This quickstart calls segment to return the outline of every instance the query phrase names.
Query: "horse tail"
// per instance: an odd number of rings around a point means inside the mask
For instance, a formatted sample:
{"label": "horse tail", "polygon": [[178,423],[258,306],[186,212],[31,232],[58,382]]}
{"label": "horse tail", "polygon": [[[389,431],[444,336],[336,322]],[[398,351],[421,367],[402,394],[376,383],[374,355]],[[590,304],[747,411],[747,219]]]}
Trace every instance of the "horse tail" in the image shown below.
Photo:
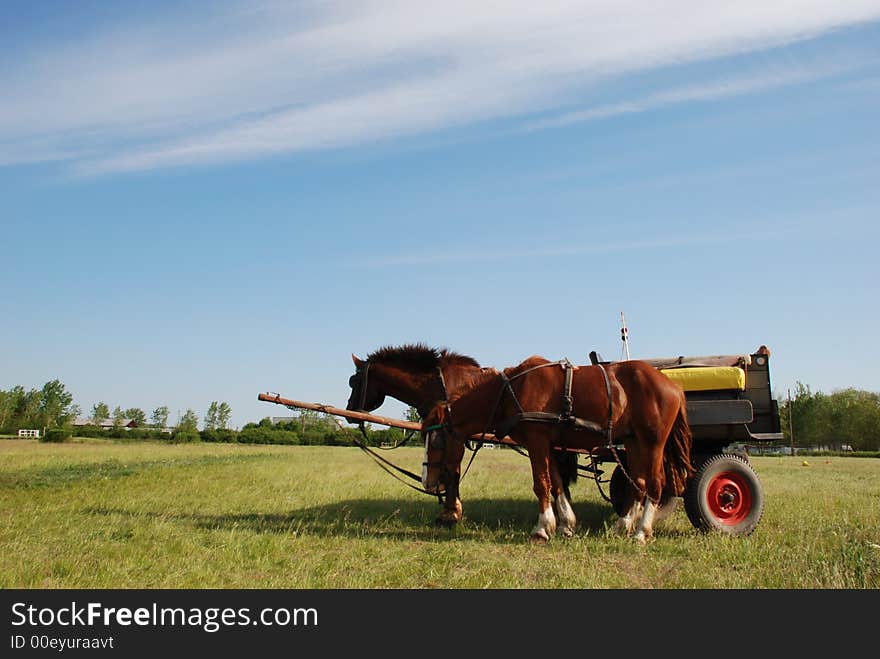
{"label": "horse tail", "polygon": [[556,461],[565,494],[568,499],[571,500],[570,487],[577,480],[578,472],[578,454],[570,451],[553,451],[553,456]]}
{"label": "horse tail", "polygon": [[692,433],[687,418],[685,393],[682,391],[680,395],[680,406],[673,426],[664,448],[664,462],[666,475],[667,487],[674,496],[680,496],[684,493],[687,481],[695,471],[691,461]]}

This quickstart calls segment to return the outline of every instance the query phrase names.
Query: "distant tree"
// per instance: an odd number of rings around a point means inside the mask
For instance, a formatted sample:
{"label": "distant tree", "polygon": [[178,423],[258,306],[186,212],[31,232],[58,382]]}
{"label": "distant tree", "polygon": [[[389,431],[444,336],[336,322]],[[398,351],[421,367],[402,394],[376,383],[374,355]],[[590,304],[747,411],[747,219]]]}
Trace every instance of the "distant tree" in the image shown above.
{"label": "distant tree", "polygon": [[146,425],[146,413],[142,409],[138,408],[127,408],[124,413],[125,417],[130,419],[134,421],[138,427]]}
{"label": "distant tree", "polygon": [[832,393],[812,392],[809,386],[797,381],[793,397],[782,401],[780,412],[782,429],[789,440],[790,425],[794,436],[794,444],[799,447],[840,449],[844,444],[856,450],[880,450],[880,394],[849,388]]}
{"label": "distant tree", "polygon": [[15,405],[14,404],[14,396],[12,392],[0,390],[0,429],[7,429],[7,425],[11,420]]}
{"label": "distant tree", "polygon": [[316,411],[304,409],[300,411],[299,417],[301,428],[301,432],[304,432],[307,426],[312,426],[316,424],[319,417]]}
{"label": "distant tree", "polygon": [[176,428],[178,431],[191,432],[197,432],[198,428],[198,417],[196,412],[191,409],[187,409],[185,413],[178,423]]}
{"label": "distant tree", "polygon": [[845,444],[855,450],[870,450],[880,447],[880,394],[849,388],[832,393],[828,398],[827,412],[829,417],[828,425],[833,428],[828,444],[840,450]]}
{"label": "distant tree", "polygon": [[99,402],[92,406],[91,421],[96,425],[100,425],[102,422],[110,417],[110,413],[109,406],[103,402]]}
{"label": "distant tree", "polygon": [[73,397],[59,380],[55,379],[45,384],[40,393],[39,405],[40,423],[43,429],[62,425],[68,421],[70,414],[69,408],[72,403]]}
{"label": "distant tree", "polygon": [[167,427],[169,414],[169,410],[167,406],[160,406],[153,411],[151,417],[152,422],[156,427],[161,428]]}
{"label": "distant tree", "polygon": [[221,402],[217,411],[217,427],[221,429],[225,429],[228,427],[232,411],[230,406],[225,402]]}
{"label": "distant tree", "polygon": [[219,405],[217,401],[212,401],[204,418],[204,426],[205,430],[215,430],[218,426],[218,409]]}
{"label": "distant tree", "polygon": [[416,408],[411,406],[406,409],[404,418],[409,421],[421,423],[421,418]]}
{"label": "distant tree", "polygon": [[21,386],[15,386],[10,392],[12,398],[10,402],[11,406],[11,416],[6,425],[12,429],[31,428],[35,428],[40,426],[40,410],[41,392],[36,389],[26,390]]}
{"label": "distant tree", "polygon": [[114,408],[112,415],[113,426],[118,428],[122,426],[125,419],[125,413],[120,406]]}

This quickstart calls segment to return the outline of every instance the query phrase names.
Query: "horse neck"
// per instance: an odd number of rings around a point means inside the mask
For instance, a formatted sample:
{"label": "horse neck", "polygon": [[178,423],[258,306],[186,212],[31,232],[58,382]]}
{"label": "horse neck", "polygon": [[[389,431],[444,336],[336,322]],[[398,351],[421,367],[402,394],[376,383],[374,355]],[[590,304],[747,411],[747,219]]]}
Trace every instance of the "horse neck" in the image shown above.
{"label": "horse neck", "polygon": [[483,432],[489,426],[494,426],[494,422],[500,411],[498,403],[502,384],[501,374],[493,369],[489,369],[481,372],[474,380],[472,386],[467,389],[460,395],[452,399],[451,406],[451,419],[454,430],[457,435],[466,437]]}
{"label": "horse neck", "polygon": [[383,393],[408,405],[418,408],[422,408],[435,402],[435,397],[440,390],[439,383],[436,379],[435,372],[411,371],[384,364],[374,364],[371,368],[370,377],[374,377],[381,386]]}
{"label": "horse neck", "polygon": [[462,364],[453,363],[440,365],[443,374],[448,397],[452,397],[457,395],[472,387],[482,374],[484,369],[478,366],[470,364]]}

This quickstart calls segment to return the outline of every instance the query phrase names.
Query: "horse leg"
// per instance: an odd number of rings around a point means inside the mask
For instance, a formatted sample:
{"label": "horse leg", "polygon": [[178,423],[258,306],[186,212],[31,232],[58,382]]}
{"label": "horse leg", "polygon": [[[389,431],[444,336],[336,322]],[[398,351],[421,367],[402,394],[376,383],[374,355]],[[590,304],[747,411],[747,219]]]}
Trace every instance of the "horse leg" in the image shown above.
{"label": "horse leg", "polygon": [[624,516],[619,518],[615,526],[615,531],[618,535],[627,536],[631,534],[636,523],[642,513],[642,505],[636,497],[632,497],[631,501],[631,505],[627,508],[627,512]]}
{"label": "horse leg", "polygon": [[443,507],[435,522],[439,526],[450,528],[456,525],[462,518],[462,503],[459,497],[459,492],[461,464],[464,454],[464,443],[455,442],[452,446],[446,465],[450,481],[446,486]]}
{"label": "horse leg", "polygon": [[[618,535],[625,536],[632,534],[635,525],[642,513],[641,497],[637,494],[644,489],[644,478],[640,481],[634,470],[633,466],[639,464],[639,446],[627,446],[626,473],[635,483],[635,487],[628,479],[623,508],[628,512],[619,518],[615,527],[615,531]],[[624,469],[622,463],[619,468]]]}
{"label": "horse leg", "polygon": [[444,496],[444,500],[442,509],[435,522],[439,526],[450,528],[456,525],[462,519],[462,505],[459,496],[459,475],[455,474],[453,482],[448,485]]}
{"label": "horse leg", "polygon": [[566,484],[560,472],[559,463],[555,454],[550,462],[550,471],[552,487],[552,493],[554,498],[553,507],[558,523],[558,529],[564,537],[570,537],[574,535],[574,531],[576,524],[576,518],[568,496]]}
{"label": "horse leg", "polygon": [[652,450],[644,451],[649,457],[645,479],[644,490],[645,494],[644,509],[633,534],[633,539],[640,544],[644,544],[653,537],[653,525],[658,506],[661,500],[665,477],[663,469],[663,443],[654,442]]}
{"label": "horse leg", "polygon": [[531,534],[531,539],[536,542],[547,542],[555,533],[557,524],[551,501],[551,493],[552,485],[550,473],[550,453],[549,442],[541,441],[531,441],[526,444],[533,472],[533,490],[538,500],[539,508],[538,521]]}

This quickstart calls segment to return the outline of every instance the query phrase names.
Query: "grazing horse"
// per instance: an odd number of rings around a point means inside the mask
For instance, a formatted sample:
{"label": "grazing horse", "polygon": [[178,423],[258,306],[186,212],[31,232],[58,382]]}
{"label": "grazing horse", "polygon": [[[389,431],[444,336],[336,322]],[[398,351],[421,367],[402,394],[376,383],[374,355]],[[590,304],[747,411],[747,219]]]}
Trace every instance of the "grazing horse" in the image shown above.
{"label": "grazing horse", "polygon": [[[485,370],[472,358],[444,349],[434,349],[421,344],[414,344],[397,347],[384,347],[372,353],[364,361],[352,354],[356,371],[349,381],[351,391],[346,410],[371,412],[382,405],[387,395],[415,408],[423,420],[435,405],[448,403],[450,397],[467,389]],[[457,443],[446,457],[448,466],[441,479],[428,482],[423,468],[423,486],[429,491],[445,495],[443,508],[437,520],[438,524],[449,526],[456,524],[462,518],[462,507],[458,488],[465,448],[463,443]],[[577,477],[577,455],[556,452],[560,464],[556,467],[564,490],[569,493],[569,484]]]}
{"label": "grazing horse", "polygon": [[[644,361],[627,361],[595,366],[573,366],[566,360],[555,363],[536,355],[505,371],[484,370],[469,387],[451,398],[448,405],[436,405],[423,421],[428,481],[437,480],[460,443],[467,437],[486,432],[505,433],[528,450],[533,476],[533,488],[539,504],[538,522],[531,534],[534,541],[545,542],[557,531],[557,515],[562,533],[570,536],[576,519],[564,492],[559,486],[551,454],[558,448],[590,450],[623,442],[626,452],[626,474],[630,483],[623,509],[629,511],[618,521],[617,531],[631,535],[636,542],[643,543],[652,537],[654,519],[662,496],[680,496],[693,470],[690,460],[692,438],[686,414],[685,394],[680,386]],[[551,504],[551,494],[556,501],[556,514]]]}

